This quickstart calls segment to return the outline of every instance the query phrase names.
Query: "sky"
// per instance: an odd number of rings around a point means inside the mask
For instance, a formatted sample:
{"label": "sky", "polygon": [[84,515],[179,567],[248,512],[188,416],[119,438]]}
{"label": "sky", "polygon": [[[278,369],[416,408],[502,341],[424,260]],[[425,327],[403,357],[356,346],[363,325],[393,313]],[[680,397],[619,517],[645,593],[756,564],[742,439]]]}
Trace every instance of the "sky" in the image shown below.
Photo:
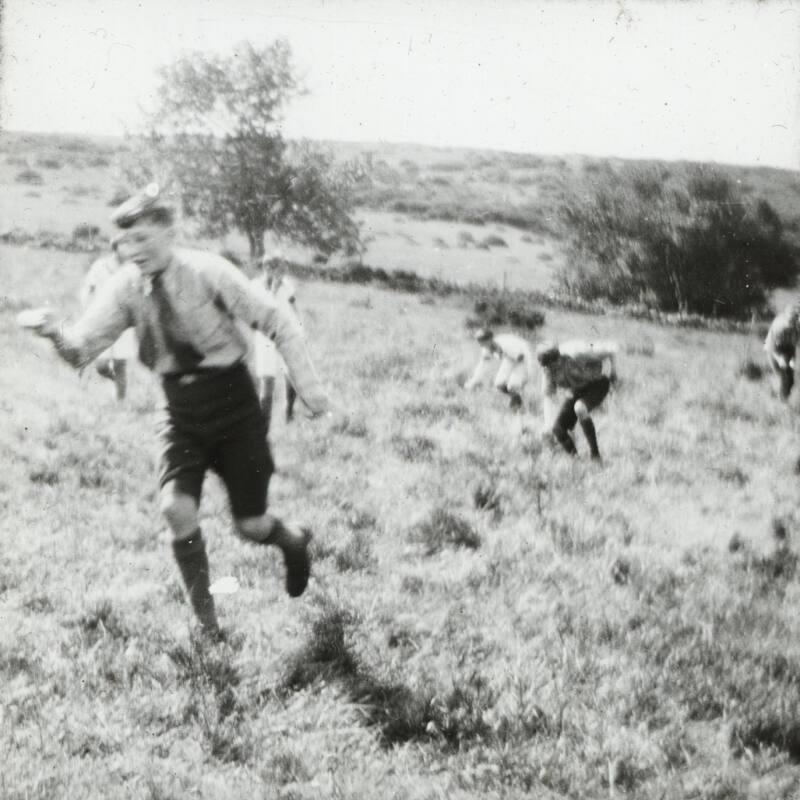
{"label": "sky", "polygon": [[530,152],[712,161],[800,169],[800,0],[660,2],[540,2],[536,0],[215,0],[0,0],[2,23],[1,124],[4,129],[121,135],[136,130],[153,101],[158,68],[191,51],[229,52],[244,39],[260,45],[280,37],[288,40],[308,94],[288,108],[282,129],[287,137],[370,142],[401,142]]}

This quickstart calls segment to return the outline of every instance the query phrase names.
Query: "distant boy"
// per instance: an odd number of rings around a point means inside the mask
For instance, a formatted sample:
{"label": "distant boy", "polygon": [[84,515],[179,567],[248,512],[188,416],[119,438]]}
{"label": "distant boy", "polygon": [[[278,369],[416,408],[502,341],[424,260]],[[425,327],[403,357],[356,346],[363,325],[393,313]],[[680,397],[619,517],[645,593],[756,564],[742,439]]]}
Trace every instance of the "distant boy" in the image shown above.
{"label": "distant boy", "polygon": [[479,329],[474,336],[481,346],[480,359],[473,374],[465,384],[465,388],[469,390],[484,383],[491,371],[493,361],[499,360],[500,364],[494,379],[494,387],[499,391],[510,396],[510,409],[520,410],[523,404],[522,397],[523,389],[533,375],[533,359],[531,350],[527,341],[516,334],[506,333],[495,335],[488,329]]}
{"label": "distant boy", "polygon": [[[278,354],[273,340],[259,332],[255,332],[253,344],[253,367],[259,400],[269,433],[271,420],[274,391],[279,370],[285,377],[286,395],[285,418],[287,422],[293,420],[293,411],[297,393],[287,374],[286,366]],[[278,251],[270,256],[265,256],[261,263],[261,271],[253,280],[253,284],[260,290],[268,292],[286,310],[293,315],[302,329],[296,303],[296,288],[292,279],[285,274],[282,254]]]}
{"label": "distant boy", "polygon": [[[100,375],[113,381],[117,401],[124,400],[127,390],[127,368],[128,362],[135,359],[137,354],[137,345],[134,327],[129,327],[113,344],[95,359],[95,368]],[[118,245],[116,241],[112,245],[112,252],[97,259],[90,266],[83,280],[80,291],[80,300],[83,308],[87,308],[99,290],[119,269],[122,265],[118,255]]]}
{"label": "distant boy", "polygon": [[[602,403],[609,391],[610,386],[616,379],[616,360],[617,346],[612,343],[586,343],[578,341],[571,341],[560,346],[555,343],[542,343],[537,347],[536,357],[542,369],[542,385],[544,425],[569,454],[577,456],[577,449],[571,433],[578,420],[589,445],[592,460],[600,460],[596,431],[590,412]],[[557,413],[555,399],[559,389],[566,390],[568,394]],[[604,370],[608,364],[608,375]]]}
{"label": "distant boy", "polygon": [[764,349],[771,367],[780,380],[780,395],[783,400],[788,400],[794,384],[795,358],[797,345],[800,338],[800,301],[787,308],[775,317],[769,329],[764,345]]}

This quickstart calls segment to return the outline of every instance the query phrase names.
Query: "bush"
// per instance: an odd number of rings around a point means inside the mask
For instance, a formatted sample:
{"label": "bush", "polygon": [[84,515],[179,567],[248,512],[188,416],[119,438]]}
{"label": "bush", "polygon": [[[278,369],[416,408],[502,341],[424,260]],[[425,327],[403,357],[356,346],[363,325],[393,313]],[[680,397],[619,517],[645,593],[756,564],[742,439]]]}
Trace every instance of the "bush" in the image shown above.
{"label": "bush", "polygon": [[741,319],[766,310],[770,290],[793,285],[800,268],[799,252],[787,239],[780,217],[766,200],[746,198],[730,177],[714,169],[694,165],[677,177],[662,168],[628,168],[617,174],[601,174],[585,199],[571,201],[563,207],[561,216],[568,238],[567,261],[558,278],[562,291],[586,300],[606,300],[616,304],[639,304],[664,311]]}
{"label": "bush", "polygon": [[469,231],[459,231],[457,239],[459,248],[465,248],[475,245],[475,239]]}
{"label": "bush", "polygon": [[474,303],[474,309],[475,317],[467,321],[467,327],[493,327],[506,325],[529,331],[534,330],[544,325],[546,315],[534,305],[531,297],[523,293],[506,290],[486,290]]}
{"label": "bush", "polygon": [[494,234],[490,234],[481,241],[481,245],[487,248],[492,247],[508,247],[507,242],[501,236]]}
{"label": "bush", "polygon": [[36,164],[40,167],[48,169],[61,169],[63,165],[62,162],[57,159],[53,158],[42,158],[37,160]]}
{"label": "bush", "polygon": [[16,182],[30,185],[42,185],[44,182],[42,175],[38,172],[32,169],[26,169],[17,174],[15,180]]}
{"label": "bush", "polygon": [[96,225],[85,223],[81,223],[73,229],[72,236],[72,240],[78,240],[87,239],[92,240],[96,238],[100,235],[100,228]]}

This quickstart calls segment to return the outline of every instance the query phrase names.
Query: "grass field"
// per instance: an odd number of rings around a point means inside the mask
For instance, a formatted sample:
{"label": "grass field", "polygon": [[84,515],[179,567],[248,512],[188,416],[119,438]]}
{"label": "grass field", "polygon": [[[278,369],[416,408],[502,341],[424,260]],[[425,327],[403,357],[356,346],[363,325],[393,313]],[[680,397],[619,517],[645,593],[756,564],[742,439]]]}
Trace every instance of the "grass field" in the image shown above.
{"label": "grass field", "polygon": [[758,337],[661,328],[629,320],[548,311],[542,336],[614,338],[621,342],[620,383],[596,418],[604,465],[589,463],[583,439],[573,462],[532,434],[541,408],[532,389],[524,416],[510,416],[502,396],[458,387],[478,355],[463,324],[471,309],[464,302],[309,281],[299,294],[313,355],[330,390],[355,410],[352,423],[340,429],[302,419],[276,428],[273,443],[279,469],[269,492],[272,507],[313,527],[315,562],[310,588],[300,601],[286,598],[279,556],[235,539],[220,484],[209,476],[201,514],[214,577],[236,575],[242,590],[218,600],[222,621],[234,634],[231,645],[199,650],[189,637],[189,614],[155,498],[153,425],[160,395],[152,376],[137,368],[126,404],[113,403],[108,386],[89,369],[80,378],[13,321],[18,310],[47,300],[73,313],[76,288],[89,258],[82,254],[1,245],[0,333],[3,473],[0,479],[0,691],[2,695],[0,798],[483,798],[490,797],[793,798],[800,792],[800,586],[796,575],[799,405],[780,404],[761,365]]}

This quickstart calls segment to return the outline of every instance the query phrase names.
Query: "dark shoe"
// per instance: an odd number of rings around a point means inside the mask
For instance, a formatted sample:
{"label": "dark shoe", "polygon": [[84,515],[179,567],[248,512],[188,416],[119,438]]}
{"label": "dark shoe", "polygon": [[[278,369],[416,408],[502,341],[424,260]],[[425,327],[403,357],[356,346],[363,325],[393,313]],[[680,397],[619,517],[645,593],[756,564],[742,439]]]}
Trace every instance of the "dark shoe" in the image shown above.
{"label": "dark shoe", "polygon": [[312,538],[312,532],[307,528],[292,528],[293,532],[299,532],[300,535],[295,536],[292,541],[281,545],[286,569],[286,591],[292,597],[299,597],[304,593],[310,576],[311,566],[311,560],[308,550],[308,546]]}
{"label": "dark shoe", "polygon": [[565,451],[573,457],[577,455],[577,450],[574,441],[569,433],[564,429],[558,426],[554,427],[552,432]]}

